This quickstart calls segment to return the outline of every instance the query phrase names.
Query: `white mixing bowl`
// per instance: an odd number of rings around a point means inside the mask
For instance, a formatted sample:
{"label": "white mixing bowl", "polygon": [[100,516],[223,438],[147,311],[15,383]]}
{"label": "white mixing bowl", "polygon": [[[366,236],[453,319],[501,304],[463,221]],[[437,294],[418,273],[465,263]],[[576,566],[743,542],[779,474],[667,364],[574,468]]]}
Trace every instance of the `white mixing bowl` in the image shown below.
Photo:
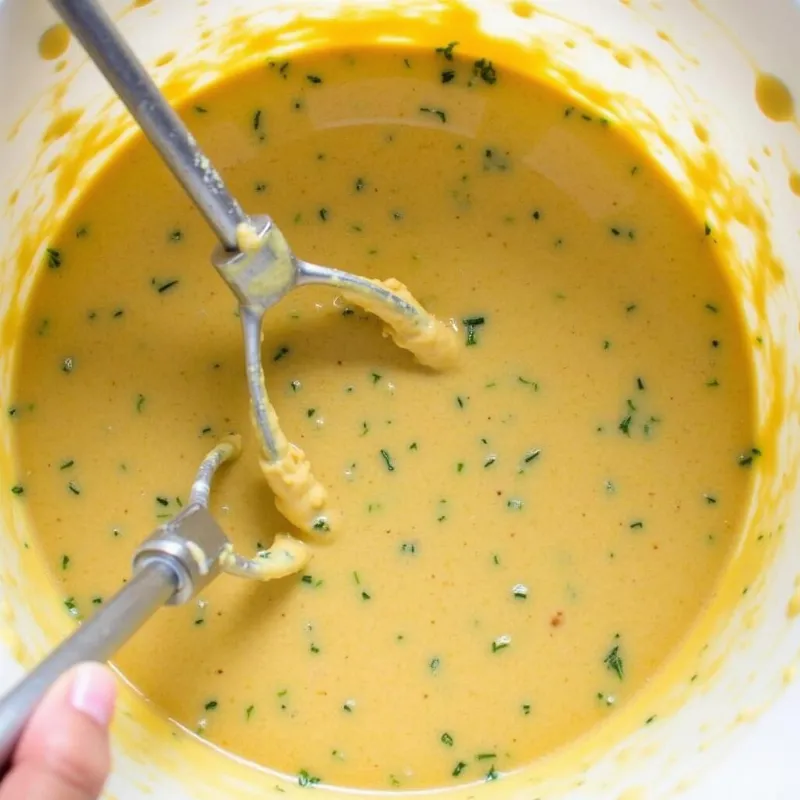
{"label": "white mixing bowl", "polygon": [[[561,753],[495,783],[452,790],[460,798],[643,800],[672,797],[776,800],[800,797],[800,760],[793,754],[800,727],[800,689],[791,686],[800,647],[800,577],[798,405],[800,368],[800,134],[797,118],[776,122],[758,108],[756,87],[771,88],[758,74],[776,74],[800,98],[800,7],[789,0],[554,0],[467,0],[480,26],[501,42],[494,60],[503,63],[502,48],[523,48],[542,69],[542,76],[624,124],[663,163],[700,218],[707,220],[725,256],[751,329],[759,384],[758,407],[760,457],[745,538],[713,603],[682,651],[645,690],[659,715],[651,725],[622,711],[608,726]],[[0,394],[8,398],[20,315],[47,240],[77,192],[131,129],[130,121],[74,41],[61,61],[44,61],[37,52],[38,37],[57,20],[45,0],[0,0]],[[370,26],[373,17],[415,18],[424,38],[441,43],[453,38],[442,26],[444,5],[433,0],[283,0],[110,0],[107,5],[140,55],[174,99],[224,71],[224,66],[315,42],[315,18],[339,17],[341,36],[355,42],[390,38],[408,26]],[[316,791],[240,762],[174,727],[141,697],[127,691],[115,728],[116,765],[109,798],[245,798]],[[71,624],[34,548],[27,547],[26,522],[8,489],[14,482],[11,421],[0,413],[0,685],[7,685],[69,630]]]}

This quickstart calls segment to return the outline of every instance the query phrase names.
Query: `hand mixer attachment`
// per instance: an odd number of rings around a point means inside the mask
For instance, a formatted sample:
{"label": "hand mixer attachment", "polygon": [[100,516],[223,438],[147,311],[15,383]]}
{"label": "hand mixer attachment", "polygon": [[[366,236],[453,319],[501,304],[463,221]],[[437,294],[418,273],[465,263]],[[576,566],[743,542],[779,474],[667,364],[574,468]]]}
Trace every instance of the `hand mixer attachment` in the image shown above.
{"label": "hand mixer attachment", "polygon": [[[312,283],[333,287],[346,302],[359,306],[384,321],[384,333],[430,368],[444,368],[454,363],[459,349],[455,325],[448,326],[424,310],[404,286],[395,280],[375,281],[298,259],[270,217],[246,215],[223,181],[96,0],[50,0],[52,4],[111,85],[216,234],[220,243],[211,261],[238,299],[245,346],[245,362],[252,414],[260,445],[262,470],[276,497],[277,508],[297,527],[310,534],[325,535],[331,530],[324,487],[316,480],[302,450],[285,438],[267,394],[260,355],[263,314],[291,289]],[[64,672],[83,660],[107,660],[161,605],[186,603],[222,572],[262,580],[281,577],[302,569],[311,554],[305,544],[287,535],[277,535],[271,548],[250,559],[237,554],[208,509],[211,480],[221,464],[239,454],[238,436],[221,441],[204,459],[192,487],[189,504],[177,516],[157,529],[135,552],[132,579],[88,621],[55,650],[0,701],[0,768],[7,762],[27,720],[49,686]]]}
{"label": "hand mixer attachment", "polygon": [[360,306],[385,322],[384,332],[428,367],[440,368],[452,365],[458,354],[458,341],[455,326],[448,326],[425,311],[402,284],[396,281],[376,281],[300,260],[293,253],[282,233],[268,216],[248,217],[226,187],[224,181],[159,90],[96,0],[50,0],[53,5],[82,44],[217,235],[220,244],[211,261],[238,299],[245,344],[246,370],[253,417],[260,444],[262,471],[275,495],[277,508],[298,528],[310,534],[328,533],[332,522],[326,510],[326,491],[314,476],[302,450],[286,440],[268,398],[261,359],[261,331],[264,312],[295,287],[318,283],[335,288],[345,301]]}

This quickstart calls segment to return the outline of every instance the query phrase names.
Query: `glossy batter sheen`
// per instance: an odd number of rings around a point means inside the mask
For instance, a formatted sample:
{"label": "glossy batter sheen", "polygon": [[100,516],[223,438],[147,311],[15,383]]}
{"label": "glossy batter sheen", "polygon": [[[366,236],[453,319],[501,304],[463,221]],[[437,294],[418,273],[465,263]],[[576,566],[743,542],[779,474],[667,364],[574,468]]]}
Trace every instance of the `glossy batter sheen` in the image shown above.
{"label": "glossy batter sheen", "polygon": [[[438,51],[344,51],[276,61],[202,94],[183,110],[192,128],[248,210],[272,214],[301,258],[403,283],[440,319],[456,319],[463,328],[459,364],[438,374],[382,336],[380,322],[328,289],[292,292],[267,314],[263,352],[270,395],[288,437],[304,450],[340,519],[335,536],[309,542],[314,556],[302,573],[266,585],[223,576],[193,606],[161,612],[119,655],[118,666],[143,693],[191,731],[300,782],[404,790],[494,779],[570,741],[623,706],[674,650],[711,594],[739,533],[754,445],[751,373],[738,312],[715,255],[714,231],[690,216],[657,168],[606,121],[488,61],[460,58],[458,46],[444,42]],[[28,508],[69,614],[86,617],[126,579],[135,544],[184,501],[196,466],[215,439],[233,430],[244,435],[244,453],[221,473],[211,504],[239,551],[250,556],[288,529],[259,470],[257,441],[250,426],[236,301],[208,264],[212,235],[145,142],[137,139],[96,179],[49,248],[28,316],[12,409],[18,435],[19,475],[14,499]]]}

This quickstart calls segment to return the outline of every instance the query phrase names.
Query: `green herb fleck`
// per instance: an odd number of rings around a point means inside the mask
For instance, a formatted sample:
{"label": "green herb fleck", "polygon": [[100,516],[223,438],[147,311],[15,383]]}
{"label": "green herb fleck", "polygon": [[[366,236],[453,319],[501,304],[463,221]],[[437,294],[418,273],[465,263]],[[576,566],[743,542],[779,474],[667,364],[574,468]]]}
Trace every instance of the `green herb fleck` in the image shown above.
{"label": "green herb fleck", "polygon": [[179,284],[179,280],[177,279],[168,280],[163,282],[159,282],[152,278],[151,283],[156,289],[159,294],[163,294]]}
{"label": "green herb fleck", "polygon": [[643,529],[644,525],[643,521],[639,520],[638,520],[629,524],[629,528],[632,529]]}
{"label": "green herb fleck", "polygon": [[217,709],[219,703],[215,700],[211,700],[206,703],[204,707],[206,711],[211,711]]}
{"label": "green herb fleck", "polygon": [[302,787],[309,787],[317,785],[321,782],[321,778],[311,774],[303,768],[298,774],[298,785]]}
{"label": "green herb fleck", "polygon": [[251,718],[255,710],[255,705],[251,705],[246,708],[245,713],[246,720],[249,721]]}
{"label": "green herb fleck", "polygon": [[497,83],[497,74],[492,62],[486,59],[482,58],[474,62],[473,69],[473,74],[478,77],[486,83],[491,85]]}
{"label": "green herb fleck", "polygon": [[313,85],[318,85],[323,83],[323,78],[320,76],[314,74],[310,74],[305,77],[309,83]]}
{"label": "green herb fleck", "polygon": [[630,426],[632,422],[632,416],[629,414],[622,419],[618,425],[618,429],[626,436],[630,437]]}
{"label": "green herb fleck", "polygon": [[277,362],[281,360],[291,352],[288,346],[282,345],[275,352],[273,356],[273,361]]}
{"label": "green herb fleck", "polygon": [[624,680],[624,666],[622,658],[620,654],[620,647],[617,643],[610,650],[604,658],[604,663],[609,671],[614,672],[620,680]]}
{"label": "green herb fleck", "polygon": [[454,743],[454,738],[448,733],[446,732],[441,735],[440,740],[445,746],[452,747]]}
{"label": "green herb fleck", "polygon": [[475,761],[482,761],[494,759],[497,757],[496,753],[490,752],[485,753],[480,753],[475,756]]}
{"label": "green herb fleck", "polygon": [[476,336],[477,332],[477,328],[485,324],[485,317],[481,316],[475,316],[462,319],[462,322],[465,327],[466,333],[466,346],[473,346],[477,344],[477,340]]}
{"label": "green herb fleck", "polygon": [[74,359],[71,357],[67,357],[62,360],[61,370],[65,373],[70,374],[74,369]]}
{"label": "green herb fleck", "polygon": [[511,637],[508,635],[501,635],[493,640],[491,644],[491,649],[492,653],[496,653],[509,647],[511,643]]}
{"label": "green herb fleck", "polygon": [[384,449],[380,449],[380,455],[384,462],[386,467],[389,472],[394,472],[395,468],[391,455]]}
{"label": "green herb fleck", "polygon": [[754,459],[762,455],[761,451],[757,448],[752,448],[749,452],[742,453],[737,458],[737,463],[742,467],[748,467],[752,466]]}
{"label": "green herb fleck", "polygon": [[64,461],[60,464],[59,469],[62,470],[68,469],[74,466],[75,462],[73,459],[69,459]]}
{"label": "green herb fleck", "polygon": [[451,773],[453,777],[458,777],[468,765],[464,761],[459,761]]}
{"label": "green herb fleck", "polygon": [[455,70],[445,70],[441,72],[441,83],[446,84],[454,80],[455,76]]}
{"label": "green herb fleck", "polygon": [[530,715],[531,711],[531,705],[527,703],[521,705],[521,707],[523,715]]}
{"label": "green herb fleck", "polygon": [[62,255],[60,250],[48,247],[46,250],[46,256],[48,267],[52,269],[57,269],[61,267],[62,263]]}
{"label": "green herb fleck", "polygon": [[433,657],[429,662],[429,668],[432,673],[437,673],[440,667],[441,662],[439,657]]}
{"label": "green herb fleck", "polygon": [[443,124],[447,122],[447,113],[443,109],[430,107],[419,107],[419,112],[434,115],[440,120]]}
{"label": "green herb fleck", "polygon": [[436,47],[435,52],[444,56],[446,60],[453,61],[453,49],[460,43],[457,41],[450,41],[446,46],[442,47]]}
{"label": "green herb fleck", "polygon": [[69,566],[70,562],[70,559],[69,555],[63,555],[61,561],[61,568],[62,570],[66,570]]}
{"label": "green herb fleck", "polygon": [[518,376],[517,379],[518,383],[523,384],[521,385],[531,386],[535,392],[539,390],[539,386],[538,382],[528,379],[522,376]]}
{"label": "green herb fleck", "polygon": [[706,303],[705,306],[706,310],[710,311],[712,313],[718,313],[719,311],[719,307],[714,304],[710,303]]}
{"label": "green herb fleck", "polygon": [[540,456],[541,452],[541,448],[537,448],[527,452],[523,459],[524,463],[528,464],[534,461]]}
{"label": "green herb fleck", "polygon": [[81,495],[81,489],[74,482],[70,481],[67,485],[68,490],[74,495]]}
{"label": "green herb fleck", "polygon": [[82,617],[76,603],[74,597],[69,597],[64,599],[64,605],[69,614],[74,618],[79,619]]}

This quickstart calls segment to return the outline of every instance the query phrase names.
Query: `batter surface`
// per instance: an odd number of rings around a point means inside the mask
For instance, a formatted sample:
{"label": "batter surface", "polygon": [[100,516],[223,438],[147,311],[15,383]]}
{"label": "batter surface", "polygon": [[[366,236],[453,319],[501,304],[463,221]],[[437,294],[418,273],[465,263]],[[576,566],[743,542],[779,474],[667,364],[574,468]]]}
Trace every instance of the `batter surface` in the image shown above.
{"label": "batter surface", "polygon": [[[738,535],[749,488],[747,464],[753,443],[752,375],[737,307],[714,254],[713,232],[691,217],[658,169],[607,121],[493,63],[460,58],[458,45],[444,41],[438,51],[369,50],[320,53],[276,61],[205,91],[182,110],[187,121],[249,212],[272,214],[300,257],[382,279],[397,277],[440,319],[455,318],[464,331],[458,367],[436,374],[381,336],[381,323],[328,290],[297,290],[267,313],[263,352],[270,395],[289,438],[303,448],[341,518],[335,537],[319,543],[304,573],[265,585],[222,576],[193,606],[163,611],[119,654],[118,666],[140,691],[181,724],[216,744],[310,784],[407,789],[494,779],[576,738],[626,703],[676,647],[708,599]],[[85,618],[126,580],[134,546],[184,502],[195,468],[214,440],[232,431],[244,434],[244,455],[222,474],[214,495],[215,512],[240,551],[251,555],[291,527],[279,514],[258,466],[258,445],[250,428],[236,301],[208,264],[213,236],[146,143],[137,138],[96,178],[50,246],[30,308],[10,412],[17,427],[19,480],[13,494],[30,512],[40,548],[63,592],[65,613]]]}

